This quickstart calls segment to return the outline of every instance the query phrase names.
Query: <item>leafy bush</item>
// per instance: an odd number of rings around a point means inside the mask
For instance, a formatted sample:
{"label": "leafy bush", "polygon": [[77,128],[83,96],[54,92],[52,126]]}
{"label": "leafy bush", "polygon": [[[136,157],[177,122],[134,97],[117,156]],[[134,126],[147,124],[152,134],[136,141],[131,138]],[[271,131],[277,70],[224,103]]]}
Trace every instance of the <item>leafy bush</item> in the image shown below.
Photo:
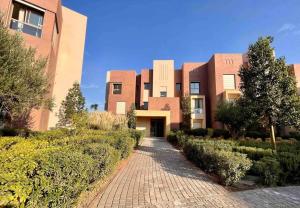
{"label": "leafy bush", "polygon": [[170,132],[167,136],[167,140],[172,144],[179,147],[180,148],[182,148],[185,144],[188,139],[188,136],[182,131],[178,131],[174,132]]}
{"label": "leafy bush", "polygon": [[208,143],[200,141],[194,140],[188,140],[184,147],[184,152],[189,159],[208,172],[212,172],[216,174],[220,177],[221,183],[225,185],[231,185],[240,180],[246,173],[250,168],[252,164],[250,160],[246,158],[246,155],[229,151],[221,150]]}
{"label": "leafy bush", "polygon": [[280,165],[280,164],[276,159],[276,158],[269,157],[265,157],[260,160],[254,163],[254,165],[253,170],[261,177],[261,181],[264,185],[273,186],[277,185],[280,179],[281,170]]}
{"label": "leafy bush", "polygon": [[129,131],[131,135],[131,136],[135,141],[135,147],[138,147],[141,141],[145,134],[145,132],[140,130],[130,129]]}
{"label": "leafy bush", "polygon": [[225,139],[231,138],[229,137],[231,136],[229,131],[224,129],[214,129],[213,132],[212,138],[213,136],[213,138],[222,137]]}
{"label": "leafy bush", "polygon": [[185,132],[189,135],[198,136],[206,136],[208,132],[208,130],[203,128],[199,128],[195,129],[188,130]]}
{"label": "leafy bush", "polygon": [[80,193],[88,188],[90,184],[110,174],[120,159],[126,158],[132,150],[135,142],[129,131],[121,131],[107,132],[91,130],[84,131],[84,135],[76,136],[69,136],[68,131],[62,130],[56,130],[43,133],[39,133],[27,139],[19,137],[8,137],[0,138],[0,207],[72,207]]}
{"label": "leafy bush", "polygon": [[280,177],[280,183],[283,184],[290,183],[295,184],[299,184],[300,182],[300,156],[299,152],[298,154],[287,152],[280,152],[282,153],[278,153],[277,160],[279,161],[280,165],[282,171]]}
{"label": "leafy bush", "polygon": [[245,133],[245,137],[256,138],[254,139],[261,138],[264,140],[269,137],[271,136],[266,132],[258,131],[246,131]]}
{"label": "leafy bush", "polygon": [[247,155],[251,160],[255,160],[255,161],[259,160],[264,157],[271,156],[269,157],[273,156],[273,150],[268,148],[269,149],[267,149],[252,147],[241,146],[237,146],[233,148],[234,151],[242,153]]}
{"label": "leafy bush", "polygon": [[300,141],[300,132],[290,132],[289,135],[290,138],[293,138],[299,141]]}
{"label": "leafy bush", "polygon": [[0,136],[4,136],[11,137],[17,136],[28,137],[30,135],[31,131],[28,129],[19,129],[7,128],[3,128],[5,129],[0,129]]}

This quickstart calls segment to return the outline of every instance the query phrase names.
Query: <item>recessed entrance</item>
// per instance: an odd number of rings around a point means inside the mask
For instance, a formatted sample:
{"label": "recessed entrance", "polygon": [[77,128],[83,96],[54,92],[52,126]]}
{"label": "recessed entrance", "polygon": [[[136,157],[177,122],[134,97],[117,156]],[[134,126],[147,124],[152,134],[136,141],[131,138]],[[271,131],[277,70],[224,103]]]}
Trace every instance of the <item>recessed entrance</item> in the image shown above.
{"label": "recessed entrance", "polygon": [[150,134],[151,137],[163,137],[164,135],[164,119],[151,119],[151,123]]}

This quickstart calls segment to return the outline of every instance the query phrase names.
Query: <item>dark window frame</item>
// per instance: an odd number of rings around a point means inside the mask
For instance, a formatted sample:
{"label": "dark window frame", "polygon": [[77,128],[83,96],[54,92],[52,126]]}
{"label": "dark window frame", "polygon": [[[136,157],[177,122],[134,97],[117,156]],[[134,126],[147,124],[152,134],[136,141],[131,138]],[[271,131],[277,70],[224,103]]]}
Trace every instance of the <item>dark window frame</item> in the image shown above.
{"label": "dark window frame", "polygon": [[[151,84],[152,83],[146,82],[144,84],[144,89],[147,90],[151,90],[152,87]],[[146,88],[146,86],[147,86],[147,87]]]}
{"label": "dark window frame", "polygon": [[[182,90],[182,83],[176,83],[176,91],[179,92]],[[178,88],[179,85],[179,90]]]}
{"label": "dark window frame", "polygon": [[148,110],[148,108],[149,102],[143,102],[143,108],[144,110]]}
{"label": "dark window frame", "polygon": [[[194,82],[190,82],[190,94],[195,95],[199,95],[201,90],[200,82],[198,81],[192,81]],[[193,90],[197,90],[198,89],[198,91],[199,92],[193,92]],[[195,84],[198,84],[198,88],[196,87],[195,88]]]}
{"label": "dark window frame", "polygon": [[[42,37],[43,29],[45,18],[45,12],[37,9],[28,5],[26,5],[16,1],[13,1],[13,7],[11,12],[10,21],[10,29],[16,30],[29,35],[40,38]],[[21,9],[24,10],[24,15],[22,19],[20,19],[19,14],[21,13],[19,13]]]}
{"label": "dark window frame", "polygon": [[167,91],[160,91],[160,97],[167,97]]}
{"label": "dark window frame", "polygon": [[[122,94],[122,83],[113,83],[113,94]],[[120,86],[120,88],[116,87],[119,86]]]}

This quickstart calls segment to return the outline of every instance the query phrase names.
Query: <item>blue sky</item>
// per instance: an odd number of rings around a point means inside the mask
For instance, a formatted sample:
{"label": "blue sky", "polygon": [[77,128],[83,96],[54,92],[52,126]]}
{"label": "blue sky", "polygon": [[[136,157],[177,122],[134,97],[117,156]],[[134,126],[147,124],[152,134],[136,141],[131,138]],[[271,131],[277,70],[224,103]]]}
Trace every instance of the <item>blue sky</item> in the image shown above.
{"label": "blue sky", "polygon": [[105,87],[106,71],[113,69],[133,69],[138,72],[143,68],[152,67],[152,59],[174,59],[178,68],[185,62],[206,62],[215,53],[244,53],[250,43],[255,41],[259,36],[272,35],[275,39],[276,56],[285,56],[288,63],[300,63],[300,0],[195,0],[63,0],[64,5],[89,17],[88,23],[82,80],[82,88],[88,108],[90,104],[97,103],[103,109],[105,97]]}

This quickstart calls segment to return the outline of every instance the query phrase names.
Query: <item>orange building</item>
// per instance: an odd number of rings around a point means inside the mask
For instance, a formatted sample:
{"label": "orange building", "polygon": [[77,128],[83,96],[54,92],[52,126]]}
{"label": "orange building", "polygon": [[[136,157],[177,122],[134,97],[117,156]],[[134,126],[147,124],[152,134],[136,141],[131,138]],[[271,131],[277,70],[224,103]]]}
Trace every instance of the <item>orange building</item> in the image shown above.
{"label": "orange building", "polygon": [[0,10],[4,15],[4,22],[12,32],[19,32],[24,38],[26,45],[37,49],[37,55],[48,58],[48,62],[45,71],[48,77],[50,86],[49,96],[54,98],[55,106],[52,112],[48,110],[35,110],[32,113],[33,124],[32,129],[37,130],[46,130],[55,126],[58,120],[57,115],[61,102],[65,97],[69,88],[71,88],[75,81],[81,82],[82,68],[87,21],[87,17],[73,11],[61,5],[61,0],[0,0]]}
{"label": "orange building", "polygon": [[[238,74],[240,67],[247,63],[247,57],[242,54],[214,54],[208,62],[190,63],[184,63],[180,69],[174,69],[174,60],[154,60],[152,69],[145,69],[141,70],[141,74],[136,75],[135,71],[119,71],[112,70],[107,72],[107,79],[106,102],[105,106],[106,110],[118,114],[126,114],[132,104],[136,105],[137,129],[146,130],[146,136],[164,136],[172,129],[179,129],[182,122],[182,114],[180,102],[182,96],[189,96],[191,100],[191,128],[205,128],[209,127],[222,129],[223,125],[215,120],[215,113],[218,103],[223,100],[236,100],[240,95],[239,87],[240,85],[240,78]],[[291,66],[296,77],[300,80],[300,64]]]}

